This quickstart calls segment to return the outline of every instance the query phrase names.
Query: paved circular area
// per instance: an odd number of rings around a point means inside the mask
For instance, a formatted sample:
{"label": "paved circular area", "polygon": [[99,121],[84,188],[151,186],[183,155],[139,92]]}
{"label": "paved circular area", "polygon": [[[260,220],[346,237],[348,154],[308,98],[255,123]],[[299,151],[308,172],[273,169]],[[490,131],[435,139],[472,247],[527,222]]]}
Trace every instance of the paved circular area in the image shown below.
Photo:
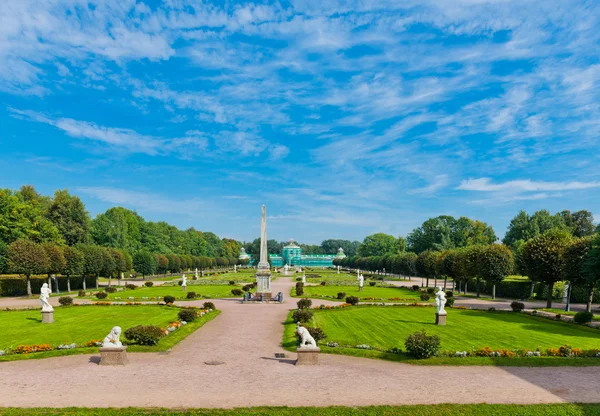
{"label": "paved circular area", "polygon": [[[281,352],[282,324],[289,309],[295,307],[295,299],[287,298],[284,304],[243,304],[234,299],[214,301],[223,313],[177,345],[169,354],[149,353],[128,354],[131,362],[127,367],[99,367],[95,355],[85,355],[0,363],[0,407],[60,407],[73,406],[96,407],[205,407],[371,405],[434,403],[505,403],[600,402],[600,372],[597,367],[579,368],[453,367],[419,366],[376,360],[321,354],[321,366],[294,366],[295,354],[286,352],[286,359],[276,359],[274,353]],[[290,280],[279,279],[272,284],[274,292],[288,293],[293,284]],[[212,361],[223,361],[223,365],[205,365]]]}

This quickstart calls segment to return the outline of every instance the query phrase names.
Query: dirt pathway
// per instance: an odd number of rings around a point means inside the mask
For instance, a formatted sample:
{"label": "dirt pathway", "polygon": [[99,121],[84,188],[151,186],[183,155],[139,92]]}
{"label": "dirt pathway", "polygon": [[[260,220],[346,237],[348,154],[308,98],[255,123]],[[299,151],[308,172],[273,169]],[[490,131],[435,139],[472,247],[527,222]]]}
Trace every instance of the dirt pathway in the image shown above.
{"label": "dirt pathway", "polygon": [[[295,299],[287,297],[283,305],[244,305],[235,300],[216,300],[221,315],[187,338],[168,353],[129,354],[131,364],[125,367],[99,367],[91,355],[0,363],[0,407],[63,407],[67,406],[104,407],[148,406],[165,407],[230,407],[276,405],[296,406],[361,405],[435,403],[540,403],[570,401],[575,402],[600,402],[600,373],[597,368],[523,368],[414,366],[384,361],[322,354],[320,367],[297,367],[292,364],[296,354],[287,353],[288,359],[274,359],[274,353],[281,352],[282,323],[289,309],[295,306]],[[286,296],[294,283],[279,278],[273,284],[274,292],[283,292]],[[223,365],[205,365],[206,361],[224,361]]]}

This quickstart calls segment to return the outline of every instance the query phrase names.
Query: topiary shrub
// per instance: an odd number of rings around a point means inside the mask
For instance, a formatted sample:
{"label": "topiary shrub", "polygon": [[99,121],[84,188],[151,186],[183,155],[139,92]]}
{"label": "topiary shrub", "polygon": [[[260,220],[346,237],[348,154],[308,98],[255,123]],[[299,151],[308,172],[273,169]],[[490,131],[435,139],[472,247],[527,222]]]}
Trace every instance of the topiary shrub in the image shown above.
{"label": "topiary shrub", "polygon": [[304,298],[306,299],[302,299],[297,302],[297,305],[299,309],[307,309],[311,307],[312,305],[312,300],[310,299]]}
{"label": "topiary shrub", "polygon": [[214,303],[212,302],[206,302],[203,304],[203,308],[206,309],[210,309],[215,310],[216,308]]}
{"label": "topiary shrub", "polygon": [[430,295],[426,293],[421,293],[420,296],[420,300],[423,301],[429,301],[430,299]]}
{"label": "topiary shrub", "polygon": [[250,292],[252,290],[253,286],[252,284],[247,284],[242,287],[242,290],[246,292]]}
{"label": "topiary shrub", "polygon": [[140,325],[127,329],[124,334],[126,339],[130,340],[140,345],[156,345],[164,334],[162,329],[156,326],[149,325],[147,326]]}
{"label": "topiary shrub", "polygon": [[130,290],[134,290],[136,289],[136,285],[132,284],[127,284],[125,287],[125,288]]}
{"label": "topiary shrub", "polygon": [[446,299],[446,306],[448,307],[452,307],[454,306],[455,298],[453,297],[451,297]]}
{"label": "topiary shrub", "polygon": [[242,296],[244,293],[245,292],[241,289],[237,288],[233,289],[232,288],[231,293],[235,296]]}
{"label": "topiary shrub", "polygon": [[347,297],[346,298],[346,303],[347,303],[354,306],[358,304],[359,302],[359,298],[354,296],[349,296]]}
{"label": "topiary shrub", "polygon": [[97,299],[106,299],[108,295],[107,293],[103,292],[97,292],[95,295]]}
{"label": "topiary shrub", "polygon": [[296,290],[296,296],[302,296],[304,293],[304,285],[302,282],[298,282],[297,284],[296,282],[296,287],[295,292]]}
{"label": "topiary shrub", "polygon": [[338,292],[337,295],[337,299],[344,299],[346,295],[346,293],[344,292]]}
{"label": "topiary shrub", "polygon": [[370,282],[369,283],[370,286],[375,286],[376,284],[377,283],[372,281]]}
{"label": "topiary shrub", "polygon": [[79,290],[78,295],[80,297],[85,297],[86,295],[86,291],[82,290]]}
{"label": "topiary shrub", "polygon": [[232,280],[230,282],[229,280],[229,285],[235,285],[236,282]]}
{"label": "topiary shrub", "polygon": [[427,287],[426,292],[431,295],[432,294],[434,294],[435,290],[434,288],[428,288]]}
{"label": "topiary shrub", "polygon": [[312,337],[314,338],[317,343],[326,338],[327,337],[326,335],[321,328],[315,327],[313,328],[309,327],[307,329]]}
{"label": "topiary shrub", "polygon": [[296,278],[297,283],[298,282],[301,282],[302,280],[302,278]]}
{"label": "topiary shrub", "polygon": [[307,309],[300,309],[293,312],[292,319],[296,322],[305,323],[311,320],[313,316],[313,312]]}
{"label": "topiary shrub", "polygon": [[447,291],[446,293],[446,297],[448,298],[452,298],[453,296],[453,291]]}
{"label": "topiary shrub", "polygon": [[117,289],[114,287],[106,287],[105,290],[106,293],[113,293],[117,292]]}
{"label": "topiary shrub", "polygon": [[187,292],[186,298],[189,299],[195,299],[197,297],[197,293],[192,291],[191,292]]}
{"label": "topiary shrub", "polygon": [[593,313],[589,312],[579,312],[574,315],[574,321],[579,324],[586,324],[592,321],[594,316]]}
{"label": "topiary shrub", "polygon": [[413,291],[418,291],[420,290],[420,286],[418,285],[413,285],[412,288]]}
{"label": "topiary shrub", "polygon": [[197,317],[195,309],[181,309],[178,313],[178,317],[180,321],[191,322],[195,321]]}
{"label": "topiary shrub", "polygon": [[170,304],[174,303],[176,299],[175,298],[174,296],[167,295],[166,297],[165,295],[163,299],[166,304]]}
{"label": "topiary shrub", "polygon": [[58,301],[60,305],[65,306],[69,306],[73,304],[73,298],[69,296],[65,296],[63,297],[59,297]]}
{"label": "topiary shrub", "polygon": [[410,335],[405,342],[405,347],[408,354],[418,359],[425,359],[437,355],[440,349],[440,338],[436,335],[428,336],[424,330]]}
{"label": "topiary shrub", "polygon": [[521,302],[515,301],[513,301],[510,306],[513,312],[520,312],[525,308],[525,304]]}
{"label": "topiary shrub", "polygon": [[155,284],[153,282],[149,281],[148,281],[143,284],[147,287],[151,287]]}
{"label": "topiary shrub", "polygon": [[319,284],[322,286],[326,286],[327,284],[327,282],[325,281],[323,281]]}

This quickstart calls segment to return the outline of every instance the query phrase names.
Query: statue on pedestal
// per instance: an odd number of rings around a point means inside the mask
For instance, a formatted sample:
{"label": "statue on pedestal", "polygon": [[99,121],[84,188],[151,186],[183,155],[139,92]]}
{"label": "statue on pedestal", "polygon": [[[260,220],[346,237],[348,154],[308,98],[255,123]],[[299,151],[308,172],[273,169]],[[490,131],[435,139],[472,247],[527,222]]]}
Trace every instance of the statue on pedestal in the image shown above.
{"label": "statue on pedestal", "polygon": [[309,332],[305,327],[300,326],[300,324],[298,321],[297,326],[296,333],[300,338],[300,344],[298,348],[316,348],[317,346],[316,342]]}
{"label": "statue on pedestal", "polygon": [[437,308],[437,312],[435,312],[439,315],[445,315],[447,314],[444,308],[444,307],[446,303],[446,297],[441,287],[437,288],[435,303]]}
{"label": "statue on pedestal", "polygon": [[114,326],[110,332],[104,339],[102,344],[102,348],[122,348],[123,346],[120,340],[120,336],[122,331],[119,326]]}
{"label": "statue on pedestal", "polygon": [[359,283],[359,291],[361,291],[363,290],[364,282],[364,276],[361,274],[360,274],[357,279]]}
{"label": "statue on pedestal", "polygon": [[186,290],[187,282],[187,278],[185,274],[183,274],[182,277],[182,290],[184,291]]}
{"label": "statue on pedestal", "polygon": [[53,308],[49,302],[49,298],[51,293],[52,293],[48,283],[44,283],[40,291],[40,299],[42,306],[42,312],[52,312]]}

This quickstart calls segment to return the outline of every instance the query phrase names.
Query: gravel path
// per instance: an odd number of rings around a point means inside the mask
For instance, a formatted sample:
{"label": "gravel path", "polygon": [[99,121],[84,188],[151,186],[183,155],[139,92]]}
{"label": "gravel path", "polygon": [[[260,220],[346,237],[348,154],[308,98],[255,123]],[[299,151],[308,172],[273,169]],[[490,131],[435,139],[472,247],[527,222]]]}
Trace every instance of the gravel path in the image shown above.
{"label": "gravel path", "polygon": [[[221,315],[184,340],[169,353],[129,353],[131,364],[125,367],[99,367],[95,354],[0,363],[0,407],[57,407],[74,406],[97,407],[178,407],[311,406],[343,405],[347,406],[395,404],[442,403],[507,403],[600,402],[600,372],[597,367],[579,368],[530,368],[414,366],[384,361],[322,354],[320,367],[297,367],[293,365],[295,354],[286,352],[287,359],[274,359],[274,353],[281,352],[282,323],[289,309],[295,307],[295,300],[287,298],[283,305],[242,304],[235,300],[216,300]],[[293,283],[280,278],[273,283],[274,292],[288,293]],[[224,361],[223,365],[205,365],[206,361]]]}

